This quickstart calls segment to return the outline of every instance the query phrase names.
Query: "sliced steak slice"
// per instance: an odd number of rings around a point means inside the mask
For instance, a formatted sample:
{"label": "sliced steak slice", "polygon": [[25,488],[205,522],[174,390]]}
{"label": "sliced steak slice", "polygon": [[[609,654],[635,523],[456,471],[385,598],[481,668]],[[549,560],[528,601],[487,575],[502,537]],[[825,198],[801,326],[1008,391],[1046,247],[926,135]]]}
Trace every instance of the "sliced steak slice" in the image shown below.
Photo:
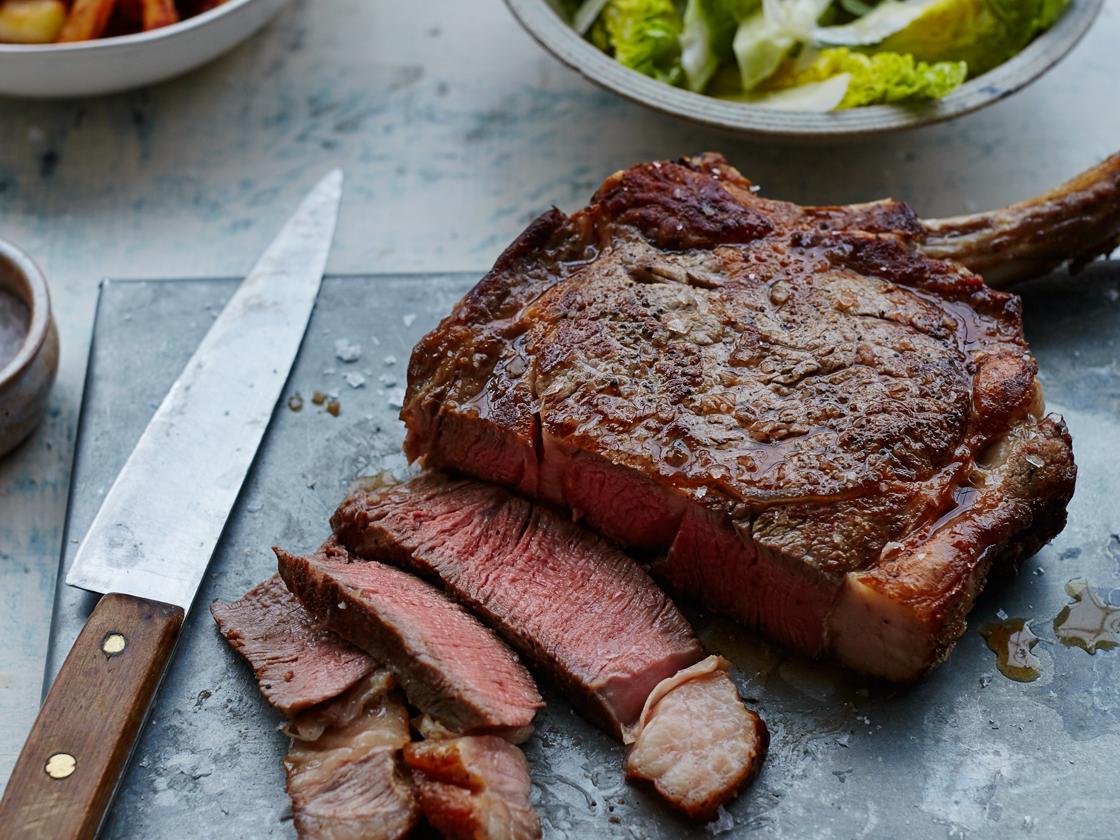
{"label": "sliced steak slice", "polygon": [[400,764],[400,751],[411,741],[407,707],[389,672],[381,669],[371,674],[345,694],[326,705],[299,715],[287,728],[294,740],[284,762],[296,831],[301,840],[394,840],[408,836],[418,819],[420,809],[409,777]]}
{"label": "sliced steak slice", "polygon": [[228,603],[216,602],[210,607],[220,631],[232,647],[245,658],[253,669],[262,693],[270,704],[288,716],[338,696],[374,670],[375,662],[370,656],[318,624],[289,591],[277,575],[250,589],[240,600]]}
{"label": "sliced steak slice", "polygon": [[422,811],[428,822],[445,837],[451,840],[534,840],[541,837],[540,820],[530,801],[531,786],[528,763],[519,748],[496,736],[469,736],[442,740],[427,740],[410,744],[404,750],[405,762],[412,770]]}
{"label": "sliced steak slice", "polygon": [[[676,590],[808,654],[837,656],[856,669],[898,680],[915,679],[942,659],[955,642],[993,559],[1042,544],[1061,529],[1076,474],[1069,437],[1059,418],[1045,418],[1035,363],[1024,338],[1018,298],[989,288],[968,268],[921,252],[927,231],[907,205],[889,201],[855,207],[803,207],[758,197],[751,184],[717,155],[635,166],[608,178],[587,208],[569,216],[551,210],[501,255],[494,268],[413,351],[404,409],[408,457],[508,486],[567,508],[611,540],[659,558],[653,569]],[[981,467],[995,451],[1008,466],[1009,483]],[[948,526],[935,551],[922,550]],[[905,585],[887,582],[901,570]]]}
{"label": "sliced steak slice", "polygon": [[[332,520],[338,541],[360,556],[402,564],[440,582],[452,594],[495,626],[517,649],[548,672],[577,704],[617,737],[629,742],[642,732],[627,773],[652,780],[668,802],[691,816],[706,816],[754,775],[765,753],[766,731],[759,717],[745,708],[720,658],[706,656],[683,616],[632,559],[572,521],[492,485],[454,479],[439,473],[425,473],[399,486],[357,493],[344,501]],[[663,747],[669,735],[680,740],[655,761],[650,755]]]}
{"label": "sliced steak slice", "polygon": [[528,737],[535,712],[544,704],[530,676],[511,651],[488,628],[434,587],[403,571],[377,562],[351,563],[348,553],[330,542],[314,555],[301,557],[276,548],[281,578],[308,610],[331,629],[388,665],[398,676],[411,703],[456,734],[499,734],[517,743]]}
{"label": "sliced steak slice", "polygon": [[658,683],[703,658],[704,651],[678,609],[632,559],[594,534],[552,511],[515,496],[494,485],[454,479],[439,473],[425,473],[402,485],[378,491],[356,493],[344,501],[332,519],[337,539],[356,555],[404,566],[439,583],[454,597],[479,614],[531,662],[546,670],[584,712],[617,737],[636,721],[651,690]]}
{"label": "sliced steak slice", "polygon": [[627,735],[632,742],[626,761],[627,777],[650,781],[663,798],[691,817],[707,820],[713,818],[719,806],[731,799],[761,768],[769,743],[768,730],[759,716],[744,705],[729,674],[730,664],[720,657],[712,656],[660,684],[651,694],[639,722]]}

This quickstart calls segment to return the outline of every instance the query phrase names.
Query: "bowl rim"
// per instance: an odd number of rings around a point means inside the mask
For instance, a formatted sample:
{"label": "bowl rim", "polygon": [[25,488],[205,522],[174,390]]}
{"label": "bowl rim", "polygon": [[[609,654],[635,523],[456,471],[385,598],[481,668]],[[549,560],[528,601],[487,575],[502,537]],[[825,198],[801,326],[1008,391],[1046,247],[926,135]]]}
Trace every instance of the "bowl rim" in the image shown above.
{"label": "bowl rim", "polygon": [[20,348],[9,362],[0,368],[0,387],[7,385],[21,375],[38,356],[47,339],[51,322],[51,306],[49,290],[45,275],[34,260],[24,251],[9,240],[0,238],[0,261],[8,263],[22,279],[30,300],[23,301],[28,305],[30,316],[27,334]]}
{"label": "bowl rim", "polygon": [[141,45],[185,35],[258,0],[226,0],[228,1],[207,11],[165,27],[153,30],[75,42],[39,44],[24,44],[0,43],[0,55],[19,55],[72,54],[132,45]]}
{"label": "bowl rim", "polygon": [[548,0],[504,0],[523,28],[547,51],[593,83],[646,107],[697,123],[758,137],[801,139],[835,139],[903,130],[940,122],[972,112],[1010,96],[1051,69],[1079,43],[1098,16],[1105,0],[1073,0],[1060,18],[1011,59],[968,82],[938,102],[915,105],[877,105],[824,113],[783,111],[727,101],[668,85],[623,66],[587,41],[562,19]]}

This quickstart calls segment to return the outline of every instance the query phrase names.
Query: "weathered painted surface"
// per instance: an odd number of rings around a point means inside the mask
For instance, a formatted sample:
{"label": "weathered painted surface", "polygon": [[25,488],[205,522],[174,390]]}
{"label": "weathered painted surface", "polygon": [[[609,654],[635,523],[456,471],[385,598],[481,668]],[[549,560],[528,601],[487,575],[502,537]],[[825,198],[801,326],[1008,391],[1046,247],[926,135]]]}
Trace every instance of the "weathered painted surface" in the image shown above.
{"label": "weathered painted surface", "polygon": [[27,446],[0,464],[0,739],[0,780],[4,779],[37,705],[70,461],[97,281],[103,276],[193,276],[244,272],[315,177],[336,164],[348,169],[347,193],[331,267],[334,272],[482,269],[534,214],[550,206],[578,207],[606,173],[638,160],[709,149],[722,150],[771,195],[812,202],[854,201],[892,195],[910,200],[924,214],[948,214],[998,205],[1051,186],[1114,150],[1120,141],[1120,109],[1116,108],[1115,44],[1120,38],[1120,6],[1110,3],[1087,40],[1049,76],[1006,102],[955,123],[862,144],[807,148],[753,144],[651,113],[601,92],[555,62],[517,28],[499,0],[427,0],[417,4],[363,0],[298,0],[261,36],[193,75],[152,89],[85,102],[35,103],[0,101],[0,234],[16,240],[39,260],[50,278],[63,344],[62,370],[48,421]]}

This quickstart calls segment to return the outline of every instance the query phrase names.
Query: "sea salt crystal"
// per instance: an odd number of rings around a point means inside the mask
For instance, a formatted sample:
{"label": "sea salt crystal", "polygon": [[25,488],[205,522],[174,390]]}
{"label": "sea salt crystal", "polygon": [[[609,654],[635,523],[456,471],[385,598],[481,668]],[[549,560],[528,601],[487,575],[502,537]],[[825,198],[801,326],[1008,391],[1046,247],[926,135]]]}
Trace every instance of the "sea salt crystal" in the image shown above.
{"label": "sea salt crystal", "polygon": [[344,381],[352,388],[356,389],[364,387],[367,379],[362,374],[355,372],[351,372],[344,375]]}
{"label": "sea salt crystal", "polygon": [[356,361],[360,358],[361,352],[361,346],[358,344],[347,339],[340,339],[335,341],[334,345],[336,358],[345,363],[351,363]]}
{"label": "sea salt crystal", "polygon": [[396,364],[398,360],[394,355],[385,356],[383,361],[385,366],[392,366]]}
{"label": "sea salt crystal", "polygon": [[402,316],[402,321],[405,327],[411,327],[414,322],[416,318],[416,314],[410,313]]}
{"label": "sea salt crystal", "polygon": [[716,812],[716,818],[708,823],[706,828],[707,832],[713,835],[720,835],[732,831],[736,824],[732,815],[721,805]]}
{"label": "sea salt crystal", "polygon": [[389,405],[395,408],[400,408],[403,406],[404,394],[404,390],[399,388],[392,390],[388,395]]}
{"label": "sea salt crystal", "polygon": [[996,614],[996,617],[1001,621],[1008,620],[1009,616],[1003,609],[999,609]]}

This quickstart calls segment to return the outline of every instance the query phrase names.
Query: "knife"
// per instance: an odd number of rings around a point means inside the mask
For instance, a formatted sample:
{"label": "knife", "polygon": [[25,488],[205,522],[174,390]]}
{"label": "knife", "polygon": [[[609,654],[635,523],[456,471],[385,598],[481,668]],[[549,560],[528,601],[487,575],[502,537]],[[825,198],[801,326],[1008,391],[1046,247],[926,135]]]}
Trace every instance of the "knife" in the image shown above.
{"label": "knife", "polygon": [[298,351],[317,295],[335,229],[343,177],[337,170],[326,176],[310,193],[231,298],[164,399],[105,498],[66,576],[66,584],[103,594],[81,631],[47,696],[12,773],[0,807],[0,837],[90,838],[96,835],[150,707],[185,618],[266,429]]}

